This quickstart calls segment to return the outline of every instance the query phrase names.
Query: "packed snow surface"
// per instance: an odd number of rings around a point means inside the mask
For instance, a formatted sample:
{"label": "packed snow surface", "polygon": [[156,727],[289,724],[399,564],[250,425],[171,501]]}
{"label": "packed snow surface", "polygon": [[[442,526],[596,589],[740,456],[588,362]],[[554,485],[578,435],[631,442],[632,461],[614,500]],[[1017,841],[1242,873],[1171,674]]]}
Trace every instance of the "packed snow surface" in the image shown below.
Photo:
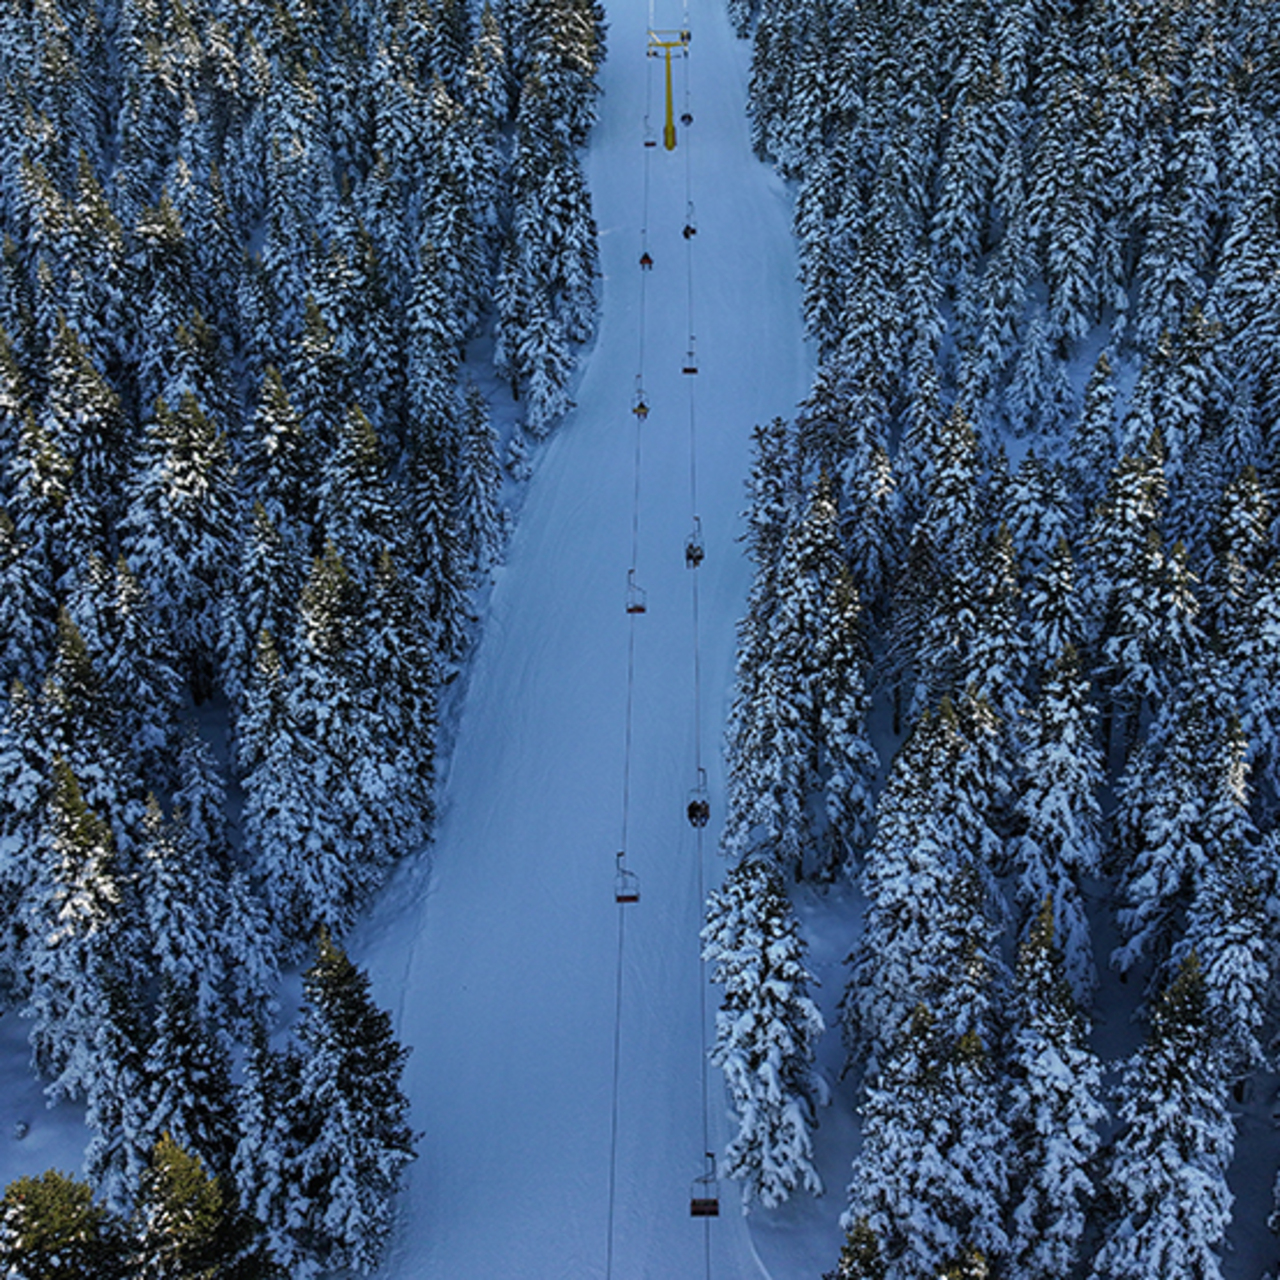
{"label": "packed snow surface", "polygon": [[[690,8],[688,61],[674,63],[676,114],[693,113],[674,151],[644,147],[646,109],[661,140],[664,63],[646,56],[647,28],[678,29],[687,21],[678,5],[649,14],[643,0],[609,4],[609,51],[587,167],[600,231],[603,273],[599,329],[569,415],[539,459],[474,660],[428,868],[400,876],[354,946],[413,1053],[405,1075],[422,1154],[411,1170],[385,1275],[406,1278],[604,1277],[608,1254],[615,983],[620,911],[625,911],[612,1275],[618,1278],[703,1276],[708,1239],[713,1276],[763,1275],[732,1185],[720,1185],[722,1217],[707,1224],[689,1217],[690,1183],[703,1171],[702,1054],[717,999],[699,964],[700,896],[696,833],[684,816],[700,732],[713,806],[702,858],[707,886],[717,878],[721,739],[749,570],[738,539],[752,425],[793,409],[806,390],[810,365],[801,336],[788,192],[750,153],[744,111],[749,46],[734,40],[718,0]],[[640,876],[642,902],[622,909],[614,903],[615,856],[621,845],[629,626],[636,631],[628,865]],[[690,393],[696,417],[698,505],[708,551],[700,577],[702,723],[695,725],[692,577],[683,554],[692,519]],[[644,281],[644,383],[652,411],[640,429],[639,508],[633,508],[637,427],[631,409],[642,339],[641,266],[647,164],[650,271]],[[638,510],[636,580],[647,592],[648,612],[633,618],[624,609],[634,509]],[[722,1081],[711,1072],[711,1146],[722,1150],[727,1132]],[[699,373],[685,375],[691,277]],[[686,241],[686,181],[696,208],[697,236]]]}

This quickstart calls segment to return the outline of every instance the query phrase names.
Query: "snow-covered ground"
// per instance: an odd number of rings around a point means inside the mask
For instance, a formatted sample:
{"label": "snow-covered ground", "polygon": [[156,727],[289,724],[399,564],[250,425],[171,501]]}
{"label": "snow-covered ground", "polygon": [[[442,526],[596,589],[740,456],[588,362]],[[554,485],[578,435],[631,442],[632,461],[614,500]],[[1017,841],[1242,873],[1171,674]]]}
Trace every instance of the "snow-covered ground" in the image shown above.
{"label": "snow-covered ground", "polygon": [[[622,818],[628,627],[636,626],[633,755],[628,860],[642,882],[642,902],[625,910],[613,1277],[703,1276],[707,1240],[715,1277],[764,1276],[731,1186],[721,1186],[723,1216],[707,1225],[689,1217],[690,1182],[703,1170],[701,1067],[704,1045],[697,840],[683,813],[695,770],[692,580],[682,555],[691,520],[687,289],[686,178],[697,209],[692,255],[699,372],[695,378],[699,499],[708,557],[699,571],[703,691],[701,732],[714,813],[704,841],[707,884],[719,874],[720,743],[749,571],[737,540],[753,423],[792,411],[806,390],[810,365],[801,337],[788,192],[750,153],[744,114],[748,45],[734,40],[718,0],[693,5],[688,65],[676,67],[676,114],[683,112],[685,73],[694,120],[673,152],[643,148],[646,100],[661,133],[662,60],[646,58],[646,0],[610,3],[609,57],[587,165],[601,236],[603,275],[599,337],[587,360],[572,412],[540,458],[505,565],[493,590],[443,793],[443,811],[429,866],[406,867],[353,945],[412,1052],[406,1079],[421,1140],[384,1274],[402,1278],[604,1277],[607,1263],[615,985],[619,916],[612,889]],[[646,159],[650,173],[645,382],[653,410],[642,428],[637,579],[648,592],[648,613],[631,621],[624,609],[635,473],[635,420],[630,412],[640,346],[641,248]],[[711,1072],[711,1143],[722,1149],[727,1131],[719,1074]],[[652,23],[679,29],[683,12],[659,6]],[[840,1171],[824,1215],[834,1225],[845,1175]],[[715,1013],[716,990],[706,990],[707,1019]],[[830,1224],[823,1259],[835,1256]]]}

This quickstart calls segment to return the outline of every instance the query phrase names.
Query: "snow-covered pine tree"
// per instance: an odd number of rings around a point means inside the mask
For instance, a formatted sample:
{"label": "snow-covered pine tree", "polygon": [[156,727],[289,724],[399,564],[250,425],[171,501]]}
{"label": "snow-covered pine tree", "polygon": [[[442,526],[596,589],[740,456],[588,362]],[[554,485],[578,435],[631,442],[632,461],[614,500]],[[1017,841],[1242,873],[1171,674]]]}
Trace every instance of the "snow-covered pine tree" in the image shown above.
{"label": "snow-covered pine tree", "polygon": [[38,1276],[54,1280],[72,1280],[76,1277],[94,1276],[97,1280],[123,1280],[128,1273],[127,1246],[122,1223],[93,1198],[93,1189],[86,1183],[52,1169],[40,1176],[23,1176],[9,1184],[0,1203],[0,1266],[15,1280]]}
{"label": "snow-covered pine tree", "polygon": [[230,1274],[263,1274],[251,1265],[235,1266],[240,1243],[237,1217],[219,1178],[210,1174],[203,1160],[167,1131],[153,1146],[133,1218],[133,1240],[130,1256],[131,1274],[142,1280],[159,1280],[172,1276],[212,1277]]}
{"label": "snow-covered pine tree", "polygon": [[826,624],[819,649],[821,750],[826,785],[824,794],[826,863],[829,875],[846,866],[871,837],[874,807],[873,788],[880,761],[870,741],[867,719],[871,701],[866,686],[867,656],[861,605],[849,570],[842,565],[831,587],[826,608]]}
{"label": "snow-covered pine tree", "polygon": [[77,571],[87,563],[89,556],[103,551],[95,532],[93,512],[73,485],[74,463],[33,414],[26,415],[9,468],[12,484],[9,510],[20,539],[28,546],[37,571],[51,591],[69,588]]}
{"label": "snow-covered pine tree", "polygon": [[1015,1024],[1008,1058],[1012,1201],[1009,1256],[1011,1271],[1024,1280],[1053,1280],[1070,1273],[1076,1263],[1093,1198],[1092,1164],[1100,1144],[1099,1127],[1104,1119],[1100,1063],[1087,1046],[1087,1028],[1071,992],[1062,955],[1055,940],[1053,899],[1047,898],[1021,944],[1015,978]]}
{"label": "snow-covered pine tree", "polygon": [[1207,1280],[1219,1280],[1221,1253],[1233,1198],[1225,1177],[1234,1148],[1234,1126],[1227,1104],[1227,1088],[1198,958],[1189,953],[1153,1008],[1147,1041],[1127,1060],[1118,1092],[1117,1117],[1121,1125],[1106,1168],[1105,1190],[1112,1208],[1091,1273],[1092,1280],[1144,1280],[1154,1274],[1195,1276]]}
{"label": "snow-covered pine tree", "polygon": [[21,998],[25,990],[24,960],[29,933],[23,911],[33,892],[44,892],[40,880],[44,870],[40,843],[45,805],[49,789],[48,756],[37,701],[20,681],[14,681],[0,707],[0,793],[5,799],[0,809],[0,902],[0,986],[11,999]]}
{"label": "snow-covered pine tree", "polygon": [[21,680],[28,685],[36,683],[44,669],[53,636],[53,604],[42,573],[6,511],[0,507],[0,689],[8,689],[14,680]]}
{"label": "snow-covered pine tree", "polygon": [[441,661],[453,664],[465,654],[470,620],[463,549],[460,544],[450,476],[444,470],[445,460],[438,447],[426,447],[410,452],[405,483],[411,526],[415,532],[407,564],[416,579],[419,601],[432,629],[436,651]]}
{"label": "snow-covered pine tree", "polygon": [[488,407],[481,391],[474,382],[468,382],[464,392],[464,408],[459,439],[457,497],[458,521],[461,539],[472,572],[482,575],[501,561],[505,530],[504,513],[500,505],[502,479],[498,456],[498,438],[490,422]]}
{"label": "snow-covered pine tree", "polygon": [[862,1107],[863,1141],[849,1188],[850,1203],[841,1223],[849,1231],[861,1223],[877,1245],[885,1280],[932,1280],[965,1261],[975,1251],[995,1263],[1008,1251],[1001,1217],[1007,1190],[1008,1128],[1001,1111],[997,1075],[989,1051],[975,1031],[955,1038],[923,1004],[917,1006],[872,1081]]}
{"label": "snow-covered pine tree", "polygon": [[740,1181],[744,1207],[758,1199],[765,1207],[775,1207],[801,1189],[820,1195],[823,1186],[813,1161],[812,1131],[816,1124],[816,1108],[830,1100],[827,1085],[813,1065],[815,1043],[824,1029],[822,1017],[807,992],[813,977],[804,967],[804,945],[796,918],[776,869],[758,858],[748,858],[728,873],[720,889],[711,891],[703,933],[703,959],[712,965],[712,981],[725,988],[710,1060],[723,1070],[739,1126],[721,1161],[721,1175]]}
{"label": "snow-covered pine tree", "polygon": [[459,300],[453,297],[436,244],[426,241],[420,245],[418,266],[407,316],[406,341],[408,411],[411,420],[407,443],[421,447],[423,442],[452,442],[459,410],[457,379],[463,330],[455,311]]}
{"label": "snow-covered pine tree", "polygon": [[257,638],[264,628],[274,636],[288,637],[301,585],[297,565],[263,502],[254,499],[249,524],[240,544],[238,568],[222,601],[218,644],[220,684],[232,705],[233,717],[239,716],[252,674]]}
{"label": "snow-covered pine tree", "polygon": [[236,506],[234,467],[225,435],[206,415],[190,393],[174,409],[159,400],[144,440],[140,462],[131,486],[129,509],[123,527],[123,541],[129,563],[154,603],[169,642],[181,660],[199,698],[210,694],[221,601],[232,571]]}
{"label": "snow-covered pine tree", "polygon": [[876,809],[876,829],[861,876],[867,907],[863,934],[850,958],[852,973],[841,1008],[852,1061],[882,1064],[922,1002],[958,1037],[971,1029],[987,1043],[994,1043],[999,1030],[998,994],[1005,980],[998,944],[1001,908],[993,877],[1002,853],[990,823],[991,797],[1002,789],[992,773],[991,729],[979,704],[965,706],[962,715],[946,700],[937,712],[922,716],[896,758]]}
{"label": "snow-covered pine tree", "polygon": [[1034,710],[1022,767],[1023,782],[1016,806],[1021,832],[1012,845],[1017,897],[1023,919],[1033,931],[1045,901],[1051,902],[1054,945],[1061,950],[1067,978],[1076,1004],[1088,1009],[1097,982],[1082,881],[1100,873],[1102,813],[1098,797],[1104,776],[1102,754],[1094,739],[1095,713],[1088,700],[1089,681],[1081,672],[1077,653],[1068,645],[1046,679]]}
{"label": "snow-covered pine tree", "polygon": [[858,1218],[846,1230],[846,1236],[837,1267],[834,1271],[824,1273],[823,1280],[885,1280],[885,1265],[881,1257],[879,1243],[865,1218]]}
{"label": "snow-covered pine tree", "polygon": [[162,979],[148,1048],[143,1065],[145,1084],[145,1125],[143,1130],[148,1148],[168,1135],[219,1173],[228,1169],[235,1142],[230,1058],[224,1037],[200,1016],[191,993],[168,977]]}
{"label": "snow-covered pine tree", "polygon": [[1068,645],[1078,651],[1085,639],[1084,607],[1077,587],[1075,565],[1071,547],[1065,539],[1060,539],[1041,572],[1032,579],[1026,594],[1027,615],[1028,655],[1034,669],[1045,670],[1055,664]]}
{"label": "snow-covered pine tree", "polygon": [[415,1157],[416,1136],[407,1124],[408,1102],[399,1085],[408,1051],[394,1039],[389,1016],[372,1003],[369,980],[322,929],[316,960],[303,977],[305,1002],[297,1033],[298,1072],[294,1116],[291,1186],[293,1203],[289,1226],[311,1256],[326,1268],[348,1267],[363,1275],[372,1274],[380,1261],[391,1223],[391,1201],[405,1165]]}
{"label": "snow-covered pine tree", "polygon": [[398,505],[387,475],[377,432],[365,414],[357,407],[352,405],[338,428],[335,447],[326,460],[321,474],[319,516],[326,541],[331,543],[354,575],[362,582],[366,581],[382,548],[395,549],[399,538],[399,523],[394,515]]}
{"label": "snow-covered pine tree", "polygon": [[93,556],[69,598],[68,609],[85,641],[120,748],[129,767],[161,784],[172,780],[171,739],[183,692],[170,644],[148,595],[123,558],[117,561],[114,572]]}
{"label": "snow-covered pine tree", "polygon": [[92,522],[96,545],[105,551],[107,532],[117,524],[124,504],[122,481],[131,442],[119,396],[99,371],[82,342],[60,315],[57,331],[49,353],[48,386],[42,425],[73,465],[72,488]]}
{"label": "snow-covered pine tree", "polygon": [[244,465],[246,494],[260,504],[286,546],[291,549],[308,549],[312,544],[312,526],[316,517],[316,495],[314,483],[314,450],[317,442],[308,439],[279,374],[274,366],[267,365],[257,406],[251,421],[251,434]]}
{"label": "snow-covered pine tree", "polygon": [[1116,390],[1110,358],[1105,350],[1099,356],[1086,387],[1082,414],[1069,439],[1067,455],[1068,473],[1086,510],[1090,510],[1105,494],[1104,478],[1111,474],[1115,464],[1116,436],[1115,402]]}
{"label": "snow-covered pine tree", "polygon": [[119,913],[121,893],[111,828],[87,805],[71,765],[59,758],[53,762],[51,792],[40,842],[40,872],[23,919],[27,940],[24,957],[26,1001],[22,1014],[32,1020],[30,1036],[35,1067],[48,1079],[46,1090],[51,1099],[80,1096],[91,1085],[98,1069],[96,1038],[106,1012],[105,987],[113,975],[125,969]]}

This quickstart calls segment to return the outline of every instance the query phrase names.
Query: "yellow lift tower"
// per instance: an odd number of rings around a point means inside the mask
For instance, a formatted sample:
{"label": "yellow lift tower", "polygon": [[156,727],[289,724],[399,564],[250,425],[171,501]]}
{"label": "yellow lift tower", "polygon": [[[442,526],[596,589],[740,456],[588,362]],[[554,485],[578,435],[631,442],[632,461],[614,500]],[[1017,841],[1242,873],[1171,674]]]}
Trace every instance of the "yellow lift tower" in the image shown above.
{"label": "yellow lift tower", "polygon": [[686,56],[691,34],[688,29],[674,30],[652,30],[648,32],[648,56],[656,57],[661,55],[665,57],[665,120],[663,136],[665,150],[674,150],[676,146],[676,132],[673,105],[672,70],[672,54],[677,53]]}

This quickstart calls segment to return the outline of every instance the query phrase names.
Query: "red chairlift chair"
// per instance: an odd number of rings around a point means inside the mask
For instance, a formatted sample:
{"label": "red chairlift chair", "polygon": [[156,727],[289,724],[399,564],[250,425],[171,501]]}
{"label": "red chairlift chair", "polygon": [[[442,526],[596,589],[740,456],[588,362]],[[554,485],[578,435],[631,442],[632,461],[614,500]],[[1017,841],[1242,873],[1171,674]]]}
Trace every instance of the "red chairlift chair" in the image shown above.
{"label": "red chairlift chair", "polygon": [[646,592],[635,583],[635,570],[629,568],[627,578],[627,589],[626,610],[627,614],[642,614],[646,612],[647,606]]}
{"label": "red chairlift chair", "polygon": [[719,1217],[719,1201],[713,1153],[706,1153],[707,1171],[699,1177],[695,1179],[691,1187],[690,1198],[690,1216],[696,1218]]}
{"label": "red chairlift chair", "polygon": [[625,865],[625,852],[621,851],[616,854],[617,866],[615,881],[615,899],[618,904],[631,904],[640,902],[640,891],[638,878],[635,873],[628,870]]}

